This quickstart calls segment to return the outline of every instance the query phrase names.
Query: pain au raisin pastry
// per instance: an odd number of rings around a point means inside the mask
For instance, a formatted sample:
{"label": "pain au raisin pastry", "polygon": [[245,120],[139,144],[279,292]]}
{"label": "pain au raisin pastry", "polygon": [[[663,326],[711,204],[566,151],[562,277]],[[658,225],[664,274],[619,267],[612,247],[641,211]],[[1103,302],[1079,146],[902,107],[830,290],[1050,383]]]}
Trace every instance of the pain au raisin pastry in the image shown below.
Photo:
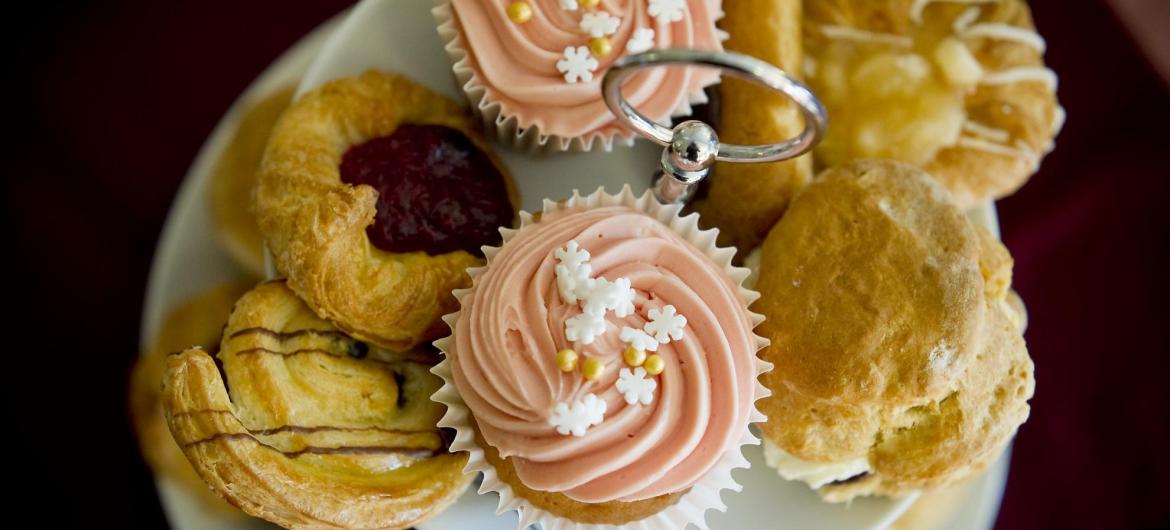
{"label": "pain au raisin pastry", "polygon": [[168,354],[196,345],[204,345],[212,352],[217,350],[223,328],[233,303],[251,286],[231,283],[215,286],[186,300],[169,313],[162,323],[157,336],[137,361],[131,374],[130,405],[133,424],[144,459],[155,474],[171,479],[200,500],[202,505],[226,513],[243,515],[238,511],[210,492],[181,451],[167,427],[160,395],[160,389]]}
{"label": "pain au raisin pastry", "polygon": [[256,287],[237,302],[228,321],[218,355],[223,375],[211,355],[196,347],[169,357],[163,384],[163,402],[171,433],[195,468],[216,493],[248,513],[290,528],[406,528],[439,513],[460,494],[469,481],[462,472],[467,455],[450,453],[437,423],[445,408],[429,398],[442,382],[428,371],[435,354],[421,352],[389,353],[351,338],[315,314],[282,282],[269,282]]}
{"label": "pain au raisin pastry", "polygon": [[918,168],[892,161],[861,161],[825,172],[798,196],[763,244],[758,285],[761,297],[753,308],[767,316],[759,330],[772,341],[761,356],[776,365],[763,379],[774,394],[761,402],[766,459],[783,477],[806,481],[829,501],[844,501],[860,495],[896,495],[948,485],[980,471],[996,459],[1028,415],[1033,388],[1033,367],[1018,325],[1022,318],[1009,300],[1012,259],[1006,248],[987,232],[971,224],[942,187]]}
{"label": "pain au raisin pastry", "polygon": [[219,242],[235,260],[248,272],[260,278],[265,276],[263,239],[251,207],[252,193],[256,183],[262,157],[269,137],[277,120],[290,103],[294,93],[294,86],[285,86],[245,103],[242,116],[232,138],[212,171],[209,197],[209,206]]}
{"label": "pain au raisin pastry", "polygon": [[944,184],[963,208],[1011,194],[1034,173],[1063,123],[1063,112],[1056,99],[1057,76],[1043,64],[1044,40],[1035,32],[1028,6],[1023,0],[805,0],[804,29],[807,79],[825,104],[832,121],[824,141],[815,150],[817,161],[824,168],[859,158],[892,158],[920,166]]}
{"label": "pain au raisin pastry", "polygon": [[[741,252],[747,252],[758,245],[780,217],[794,194],[807,184],[811,176],[812,156],[803,156],[792,160],[766,164],[716,163],[715,178],[710,179],[705,196],[696,200],[694,206],[704,225],[720,229],[720,244],[736,246]],[[738,0],[724,4],[725,16],[719,25],[731,35],[725,45],[728,50],[747,54],[769,62],[794,75],[799,74],[802,56],[801,43],[801,0]],[[718,133],[721,142],[752,145],[773,143],[796,136],[804,126],[799,110],[789,98],[742,80],[725,78],[719,88]]]}
{"label": "pain au raisin pastry", "polygon": [[256,214],[278,271],[287,276],[289,286],[317,313],[355,337],[394,350],[404,350],[435,336],[442,326],[439,316],[456,308],[450,290],[469,284],[465,269],[480,263],[481,245],[499,243],[498,227],[512,225],[515,199],[508,177],[459,105],[400,75],[371,71],[357,77],[336,80],[304,95],[286,111],[273,133],[264,158],[255,198]]}

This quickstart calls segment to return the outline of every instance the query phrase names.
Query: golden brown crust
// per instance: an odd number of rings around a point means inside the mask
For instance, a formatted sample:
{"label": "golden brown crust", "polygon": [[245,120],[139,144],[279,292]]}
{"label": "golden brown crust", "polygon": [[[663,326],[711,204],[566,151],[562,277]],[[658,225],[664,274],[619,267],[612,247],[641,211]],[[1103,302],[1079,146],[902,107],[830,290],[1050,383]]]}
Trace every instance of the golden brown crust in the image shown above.
{"label": "golden brown crust", "polygon": [[995,458],[1026,417],[1032,391],[1031,362],[1019,330],[1001,304],[1009,292],[1011,257],[998,241],[973,227],[929,176],[911,166],[889,161],[861,161],[825,172],[796,199],[764,243],[758,289],[763,295],[754,308],[767,317],[759,329],[772,343],[761,355],[776,367],[762,378],[774,394],[760,402],[760,409],[770,420],[761,427],[765,438],[802,460],[830,463],[867,456],[872,469],[868,477],[825,487],[820,491],[828,500],[839,501],[863,494],[895,495],[918,489],[940,487],[982,469]]}
{"label": "golden brown crust", "polygon": [[[707,196],[696,201],[694,207],[700,213],[702,226],[720,228],[719,244],[736,247],[744,254],[757,246],[783,213],[793,195],[808,183],[811,175],[811,157],[805,156],[793,160],[766,164],[717,164],[708,188]],[[794,74],[799,72],[801,63],[800,0],[739,0],[724,4],[725,15],[719,25],[730,34],[726,49],[757,57]],[[740,144],[767,144],[793,137],[804,127],[798,108],[787,97],[740,80],[725,77],[720,89],[720,142]]]}
{"label": "golden brown crust", "polygon": [[[1043,53],[1036,47],[1017,40],[980,34],[960,34],[953,28],[955,20],[969,9],[978,9],[979,15],[971,24],[1015,27],[1027,31],[1035,30],[1028,7],[1024,0],[999,0],[984,3],[928,2],[923,11],[921,25],[911,20],[911,0],[805,0],[804,47],[814,66],[809,76],[810,86],[825,96],[832,117],[838,116],[837,127],[817,151],[818,166],[841,164],[852,158],[883,155],[855,146],[851,148],[836,135],[847,134],[843,120],[872,103],[850,96],[858,107],[832,103],[831,77],[841,73],[830,64],[842,56],[826,54],[832,45],[848,44],[849,39],[829,37],[822,28],[836,26],[912,38],[913,51],[931,63],[936,45],[949,36],[963,43],[985,76],[1019,68],[1044,69]],[[997,83],[979,82],[954,88],[967,124],[975,124],[976,129],[966,129],[933,152],[914,152],[915,160],[898,157],[921,166],[948,188],[960,206],[967,208],[1013,193],[1034,173],[1042,157],[1052,148],[1052,142],[1064,119],[1052,88],[1036,80]],[[860,44],[853,49],[872,49],[891,46]],[[945,77],[935,66],[934,78]]]}
{"label": "golden brown crust", "polygon": [[368,349],[318,317],[280,281],[261,284],[238,301],[226,326],[219,358],[230,387],[230,395],[213,358],[197,347],[169,357],[163,388],[164,409],[171,432],[199,474],[215,492],[247,513],[290,528],[405,528],[437,514],[457,498],[471,479],[462,473],[467,455],[448,453],[436,423],[444,408],[428,398],[440,383],[420,357]]}
{"label": "golden brown crust", "polygon": [[292,101],[294,86],[287,86],[275,90],[254,101],[247,102],[243,114],[230,142],[224,151],[211,174],[209,205],[218,238],[224,249],[248,272],[259,278],[265,277],[263,239],[251,207],[252,196],[266,144],[277,120]]}
{"label": "golden brown crust", "polygon": [[450,290],[470,286],[465,270],[481,261],[464,250],[430,257],[424,252],[388,253],[371,246],[365,230],[374,221],[377,191],[367,185],[353,186],[340,182],[339,163],[346,149],[366,140],[391,134],[402,123],[441,125],[459,130],[490,156],[491,150],[474,128],[474,121],[455,103],[400,75],[370,71],[360,76],[333,81],[301,97],[280,119],[265,154],[255,197],[256,214],[278,270],[287,276],[290,287],[318,314],[354,336],[392,350],[405,350],[433,337],[445,329],[439,317],[458,308]]}
{"label": "golden brown crust", "polygon": [[218,344],[222,330],[233,303],[248,289],[248,285],[228,283],[213,287],[182,303],[168,314],[148,351],[143,353],[132,370],[130,388],[130,405],[133,424],[144,459],[155,473],[173,479],[208,507],[234,513],[240,513],[211,492],[196,473],[174,440],[167,426],[160,397],[160,389],[167,360],[167,354],[196,345],[214,346]]}
{"label": "golden brown crust", "polygon": [[518,476],[509,458],[501,459],[497,450],[492,446],[484,441],[476,428],[476,443],[483,449],[486,461],[495,469],[500,480],[509,485],[515,495],[523,498],[546,512],[584,524],[595,524],[618,525],[640,520],[653,515],[676,503],[681,496],[687,493],[690,489],[638,501],[630,502],[612,501],[600,503],[584,503],[576,501],[561,493],[534,490],[526,486]]}

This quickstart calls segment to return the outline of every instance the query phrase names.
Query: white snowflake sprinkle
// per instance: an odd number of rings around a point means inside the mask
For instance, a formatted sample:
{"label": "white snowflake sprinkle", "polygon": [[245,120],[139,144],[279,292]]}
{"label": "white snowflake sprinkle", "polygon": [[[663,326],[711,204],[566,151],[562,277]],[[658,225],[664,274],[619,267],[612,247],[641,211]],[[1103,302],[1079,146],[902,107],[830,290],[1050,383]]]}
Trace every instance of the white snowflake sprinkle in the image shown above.
{"label": "white snowflake sprinkle", "polygon": [[651,309],[648,313],[650,320],[644,327],[646,333],[653,336],[657,341],[664,344],[672,340],[679,340],[683,338],[687,320],[684,316],[677,314],[676,309],[673,305],[666,305],[661,310],[655,309]]}
{"label": "white snowflake sprinkle", "polygon": [[593,286],[594,281],[591,277],[591,265],[587,264],[572,270],[562,263],[555,267],[556,278],[559,294],[564,302],[572,304],[577,303],[579,298],[583,298]]}
{"label": "white snowflake sprinkle", "polygon": [[602,334],[606,331],[606,322],[602,316],[588,313],[582,313],[565,320],[565,338],[570,341],[575,342],[579,342],[584,345],[592,344],[596,337]]}
{"label": "white snowflake sprinkle", "polygon": [[660,24],[667,24],[681,20],[687,9],[686,0],[649,0],[648,14],[655,17]]}
{"label": "white snowflake sprinkle", "polygon": [[599,64],[597,60],[593,58],[588,48],[584,46],[575,47],[570,46],[565,48],[562,59],[557,61],[556,66],[557,70],[563,74],[566,83],[591,82],[593,78],[593,72],[598,68]]}
{"label": "white snowflake sprinkle", "polygon": [[552,414],[548,420],[549,425],[555,427],[558,433],[564,435],[583,436],[589,427],[601,424],[604,419],[604,414],[606,410],[606,403],[590,392],[570,405],[563,402],[556,405]]}
{"label": "white snowflake sprinkle", "polygon": [[579,246],[578,242],[574,240],[570,240],[566,244],[564,248],[559,248],[554,251],[554,257],[561,263],[571,268],[576,268],[588,262],[591,258],[590,253]]}
{"label": "white snowflake sprinkle", "polygon": [[655,31],[650,28],[637,28],[634,32],[629,40],[626,44],[626,48],[627,52],[632,54],[641,53],[650,50],[654,45]]}
{"label": "white snowflake sprinkle", "polygon": [[554,256],[560,262],[554,269],[561,298],[567,303],[575,303],[591,289],[593,283],[591,266],[588,262],[590,255],[588,251],[580,248],[578,243],[574,240],[570,240],[564,248],[559,248],[554,251]]}
{"label": "white snowflake sprinkle", "polygon": [[613,311],[618,318],[623,318],[633,313],[634,309],[633,302],[635,295],[628,278],[619,278],[612,282],[600,277],[595,279],[583,297],[585,301],[583,309],[586,313],[603,316],[607,310]]}
{"label": "white snowflake sprinkle", "polygon": [[623,327],[620,333],[620,339],[624,342],[638,349],[645,351],[657,351],[659,343],[655,338],[643,331],[629,327]]}
{"label": "white snowflake sprinkle", "polygon": [[646,378],[647,373],[643,367],[637,367],[632,371],[628,368],[622,368],[619,373],[619,379],[614,383],[617,390],[623,395],[626,402],[631,405],[638,403],[649,405],[653,400],[653,394],[657,386],[656,380],[652,378]]}
{"label": "white snowflake sprinkle", "polygon": [[579,23],[580,30],[587,32],[591,38],[597,38],[613,34],[617,31],[621,21],[620,17],[615,17],[604,11],[585,13]]}
{"label": "white snowflake sprinkle", "polygon": [[560,7],[565,10],[570,11],[576,11],[578,8],[578,0],[559,0]]}

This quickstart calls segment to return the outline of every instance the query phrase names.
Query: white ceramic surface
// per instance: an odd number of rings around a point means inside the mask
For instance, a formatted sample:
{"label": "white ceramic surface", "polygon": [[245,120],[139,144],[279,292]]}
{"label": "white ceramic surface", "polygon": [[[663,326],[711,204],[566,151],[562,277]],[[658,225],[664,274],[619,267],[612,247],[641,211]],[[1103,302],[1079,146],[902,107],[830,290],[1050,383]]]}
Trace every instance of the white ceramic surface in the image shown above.
{"label": "white ceramic surface", "polygon": [[[223,281],[247,276],[217,247],[205,202],[208,175],[215,160],[226,145],[239,118],[240,103],[302,77],[301,91],[329,80],[374,68],[400,71],[435,90],[461,101],[446,54],[442,51],[429,11],[431,2],[419,0],[366,0],[308,35],[270,67],[233,106],[203,146],[177,196],[163,230],[150,276],[144,311],[141,343],[148,344],[165,312],[184,298]],[[823,503],[805,485],[784,481],[764,465],[761,450],[757,446],[746,451],[753,468],[734,472],[744,491],[723,493],[730,510],[707,515],[713,529],[758,528],[822,528],[863,529],[887,527],[913,500],[860,499],[847,506]],[[500,154],[518,181],[525,210],[537,209],[542,198],[566,196],[574,187],[589,191],[601,185],[613,190],[628,182],[639,191],[647,186],[661,150],[645,141],[632,148],[617,148],[611,153],[560,154],[536,158],[500,149]],[[515,513],[495,516],[495,495],[478,495],[471,487],[454,506],[435,519],[418,526],[424,530],[450,530],[466,528],[512,530],[517,526]],[[161,477],[158,482],[161,499],[173,528],[184,530],[219,528],[264,528],[264,522],[225,518],[205,511],[177,485]],[[970,488],[971,497],[947,528],[981,530],[991,528],[1006,476],[1007,463],[1005,458]],[[971,212],[974,220],[999,232],[993,206]]]}

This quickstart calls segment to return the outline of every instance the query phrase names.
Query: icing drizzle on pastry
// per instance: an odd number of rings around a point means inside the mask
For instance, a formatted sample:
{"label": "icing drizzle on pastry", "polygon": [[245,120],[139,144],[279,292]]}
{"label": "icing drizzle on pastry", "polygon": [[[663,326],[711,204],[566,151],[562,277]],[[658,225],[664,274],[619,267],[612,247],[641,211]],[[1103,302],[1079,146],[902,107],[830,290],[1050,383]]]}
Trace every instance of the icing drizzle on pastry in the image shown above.
{"label": "icing drizzle on pastry", "polygon": [[[1041,54],[1046,51],[1046,42],[1040,35],[1031,29],[1000,22],[979,22],[985,4],[992,4],[999,0],[914,0],[910,7],[909,18],[914,25],[923,25],[925,8],[934,2],[973,5],[963,11],[950,22],[954,38],[944,39],[935,51],[936,61],[942,60],[947,80],[958,88],[968,90],[975,86],[1000,86],[1021,83],[1041,83],[1047,90],[1055,91],[1058,84],[1058,76],[1046,66],[1013,66],[994,71],[985,71],[970,53],[956,53],[970,48],[969,40],[986,39],[1009,42],[1026,46]],[[1021,159],[1037,164],[1040,157],[1037,151],[1020,138],[1013,142],[1010,131],[992,128],[967,118],[961,125],[962,135],[943,141],[961,147]],[[892,46],[907,51],[915,47],[914,39],[910,35],[876,32],[842,25],[822,24],[819,31],[828,39],[874,45]],[[1061,128],[1065,112],[1057,105],[1050,128],[1054,133]],[[807,74],[814,75],[820,70],[816,61],[809,56],[804,65]],[[956,49],[945,50],[950,54],[939,53],[946,44]],[[957,60],[967,56],[966,63]]]}
{"label": "icing drizzle on pastry", "polygon": [[997,0],[915,0],[910,8],[910,20],[917,25],[921,25],[923,21],[923,13],[928,4],[939,2],[964,3],[969,4],[992,3]]}
{"label": "icing drizzle on pastry", "polygon": [[1051,69],[1044,67],[1015,67],[988,73],[980,80],[980,84],[991,85],[1000,85],[1030,82],[1040,82],[1049,90],[1056,90],[1059,79]]}
{"label": "icing drizzle on pastry", "polygon": [[906,49],[913,47],[913,41],[909,36],[875,32],[860,29],[846,26],[834,25],[821,25],[820,29],[823,34],[830,39],[849,40],[866,43],[891,45]]}

